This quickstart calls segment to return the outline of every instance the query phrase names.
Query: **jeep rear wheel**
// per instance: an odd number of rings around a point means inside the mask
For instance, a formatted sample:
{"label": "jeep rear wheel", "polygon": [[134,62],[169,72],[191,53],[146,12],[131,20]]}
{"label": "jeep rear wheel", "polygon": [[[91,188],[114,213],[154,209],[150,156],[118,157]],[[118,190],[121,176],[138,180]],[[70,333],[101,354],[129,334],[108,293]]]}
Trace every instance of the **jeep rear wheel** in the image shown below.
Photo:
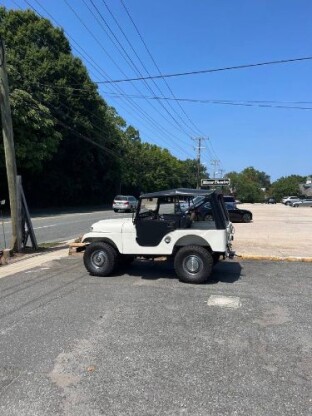
{"label": "jeep rear wheel", "polygon": [[211,274],[213,265],[213,260],[212,256],[204,247],[198,246],[186,246],[181,248],[177,253],[174,259],[174,267],[177,275],[182,282],[191,283],[202,283],[208,280]]}
{"label": "jeep rear wheel", "polygon": [[86,247],[83,258],[85,267],[91,275],[98,276],[108,276],[114,269],[116,265],[117,255],[117,251],[110,245],[106,243],[102,242],[93,242]]}

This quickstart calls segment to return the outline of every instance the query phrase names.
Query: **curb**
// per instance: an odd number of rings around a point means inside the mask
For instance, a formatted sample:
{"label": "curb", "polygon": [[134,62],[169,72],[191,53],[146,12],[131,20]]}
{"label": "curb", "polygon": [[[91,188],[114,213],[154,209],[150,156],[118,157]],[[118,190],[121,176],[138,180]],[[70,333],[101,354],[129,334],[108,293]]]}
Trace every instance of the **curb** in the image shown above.
{"label": "curb", "polygon": [[63,258],[68,256],[68,247],[59,250],[34,256],[32,256],[9,263],[5,265],[0,267],[0,279],[16,273],[22,272],[39,267],[51,261]]}
{"label": "curb", "polygon": [[9,260],[4,264],[0,265],[0,279],[7,276],[35,268],[39,267],[45,263],[62,258],[68,256],[68,250],[69,244],[74,240],[69,240],[71,241],[62,242],[57,245],[48,252],[37,252],[26,254],[20,257],[13,260]]}
{"label": "curb", "polygon": [[237,254],[234,256],[240,258],[238,259],[247,260],[263,260],[272,261],[299,262],[312,262],[312,257],[302,257],[288,256],[284,257],[280,256],[257,255],[251,255],[245,254],[239,255],[241,254]]}

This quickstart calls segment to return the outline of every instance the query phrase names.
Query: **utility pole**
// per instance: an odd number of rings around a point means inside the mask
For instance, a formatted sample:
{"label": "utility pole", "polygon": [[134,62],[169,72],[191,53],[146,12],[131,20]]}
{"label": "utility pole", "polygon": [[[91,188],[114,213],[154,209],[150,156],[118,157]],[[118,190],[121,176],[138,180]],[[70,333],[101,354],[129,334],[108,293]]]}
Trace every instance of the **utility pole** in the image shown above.
{"label": "utility pole", "polygon": [[201,188],[200,187],[200,174],[201,156],[201,149],[203,149],[205,148],[201,146],[202,142],[202,141],[206,140],[206,139],[202,137],[199,137],[191,139],[199,143],[198,144],[197,147],[194,148],[197,149],[197,189]]}
{"label": "utility pole", "polygon": [[0,103],[2,127],[3,139],[5,155],[6,166],[10,205],[12,229],[12,236],[11,249],[18,252],[21,250],[21,232],[20,219],[18,214],[19,210],[19,202],[16,179],[17,175],[14,144],[13,130],[10,105],[9,102],[9,93],[8,80],[6,68],[5,48],[3,40],[0,37]]}
{"label": "utility pole", "polygon": [[220,161],[215,159],[211,161],[211,165],[213,166],[213,178],[217,178],[216,177],[217,166],[219,166]]}

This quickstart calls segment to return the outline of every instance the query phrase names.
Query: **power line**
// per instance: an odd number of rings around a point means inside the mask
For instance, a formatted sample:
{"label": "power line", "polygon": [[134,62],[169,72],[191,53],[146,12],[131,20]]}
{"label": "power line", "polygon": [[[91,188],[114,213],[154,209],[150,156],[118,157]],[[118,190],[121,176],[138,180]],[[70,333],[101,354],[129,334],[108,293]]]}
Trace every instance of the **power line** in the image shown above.
{"label": "power line", "polygon": [[[59,120],[55,119],[57,121],[63,125],[63,127],[65,127],[70,130],[74,131],[78,135],[82,138],[82,134],[78,132],[71,127],[67,125]],[[178,148],[189,157],[190,153],[186,153],[185,148],[179,146],[179,144],[175,144],[175,149]],[[165,131],[165,129],[154,121],[155,120],[151,119],[154,123],[158,130],[162,130]],[[53,18],[47,11],[37,0],[35,0],[38,5],[47,13],[48,13],[51,18],[55,21]],[[24,0],[28,5],[30,7],[40,16],[42,17],[38,11],[34,9],[30,3],[26,0]],[[102,129],[98,126],[92,125],[93,128],[99,132],[102,132]],[[48,86],[53,90],[55,87],[55,85],[47,84],[41,84],[47,86]],[[63,103],[59,103],[62,107],[70,110],[70,108]],[[102,149],[107,151],[108,153],[110,149],[105,149],[102,145]],[[49,105],[53,107],[53,108],[57,110],[57,108],[50,103]],[[92,143],[92,139],[89,138],[88,142]],[[95,144],[99,147],[101,147],[101,145],[94,143]],[[143,109],[140,113],[144,113]],[[137,110],[136,114],[140,114]],[[19,18],[19,19],[22,23],[22,19]],[[79,46],[77,42],[73,41]],[[147,112],[146,114],[146,118],[148,116]],[[85,139],[88,136],[84,136]],[[168,134],[170,135],[169,131]],[[40,83],[35,83],[38,84]]]}
{"label": "power line", "polygon": [[[169,91],[174,98],[176,98],[170,86],[167,81],[162,75],[160,70],[145,41],[136,24],[128,9],[123,0],[120,0],[121,3],[125,11],[129,18],[137,33],[149,56],[157,70],[159,75],[161,76],[163,80]],[[200,131],[199,130],[180,104],[181,103],[177,102],[179,107],[187,119],[196,130],[196,131]],[[148,74],[150,76],[149,72],[147,70]]]}
{"label": "power line", "polygon": [[[124,71],[122,69],[115,61],[103,46],[101,41],[97,38],[89,28],[83,21],[77,12],[72,7],[67,0],[64,0],[67,5],[76,17],[85,28],[92,37],[99,45],[101,48],[117,67],[121,72],[125,75]],[[178,143],[181,139],[168,131],[165,127],[161,126],[145,111],[135,103],[135,105],[144,116],[144,118],[147,118],[158,130],[162,130],[166,134],[170,134],[171,138],[176,137],[178,141],[176,147],[184,152],[184,150],[180,147]],[[102,15],[99,10],[94,4],[92,0],[91,1],[92,5],[93,5],[108,29],[121,47],[125,53],[120,52],[122,56],[130,66],[129,61],[124,55],[127,55],[131,61],[132,65],[136,67],[135,65],[123,47],[120,43]],[[86,3],[85,0],[82,1],[99,24],[116,48],[118,49],[116,43],[103,25],[94,14],[90,8]],[[162,117],[168,122],[175,127],[176,127],[167,117],[160,113],[161,117]],[[144,97],[140,90],[134,85],[134,88],[137,90],[141,97]],[[157,102],[166,110],[169,115],[173,118],[172,116],[164,106],[163,103]],[[155,107],[150,103],[146,100],[153,109],[157,111],[156,107]],[[149,87],[150,92],[154,93],[145,81],[145,84]],[[107,75],[105,76],[110,79],[112,79]]]}
{"label": "power line", "polygon": [[[227,103],[258,104],[275,104],[312,105],[312,101],[303,101],[295,100],[297,101],[279,100],[245,100],[222,99],[208,98],[204,99],[186,98],[152,96],[146,96],[131,94],[119,94],[107,91],[103,91],[104,94],[111,96],[122,97],[126,97],[142,99],[155,100],[166,100],[191,102],[208,103]],[[72,91],[79,91],[83,92],[90,88],[90,85],[85,85],[79,88],[77,86],[82,84],[76,84],[60,85],[38,82],[38,85],[49,87],[56,89],[66,89],[70,87]]]}
{"label": "power line", "polygon": [[[250,100],[246,101],[242,100],[224,100],[202,99],[183,98],[161,97],[148,96],[144,99],[151,100],[159,99],[177,101],[195,103],[208,104],[227,105],[238,106],[251,107],[270,108],[291,109],[308,110],[312,110],[312,107],[307,107],[295,105],[291,106],[287,105],[280,105],[281,104],[312,104],[312,102],[308,101],[297,101],[293,102],[273,101]],[[137,98],[139,99],[143,97],[134,95],[130,95],[131,98]],[[273,105],[278,103],[279,105]],[[111,93],[106,93],[109,95]]]}
{"label": "power line", "polygon": [[[80,22],[91,35],[95,41],[99,44],[106,54],[110,57],[113,62],[124,75],[126,75],[118,65],[111,57],[103,47],[101,42],[96,38],[90,30],[84,23],[80,17],[77,13],[70,5],[67,0],[64,0],[67,5],[76,16]],[[152,119],[150,115],[143,110],[142,111],[142,107],[139,111],[144,113],[144,121],[150,121],[148,122],[152,124],[159,130],[161,130],[170,136],[171,136],[171,140],[169,140],[170,145],[169,148],[172,146],[172,139],[174,135],[173,134],[169,132],[162,126]],[[180,146],[181,138],[177,136],[177,141],[175,145],[175,150],[178,149],[184,153],[186,153],[190,155],[184,148]],[[112,41],[114,44],[114,42],[111,38],[111,37],[103,27],[86,3],[84,0],[83,1],[86,6],[102,27],[105,32],[109,37]],[[38,0],[34,0],[50,17],[51,19],[55,21],[55,19],[51,15],[42,5]],[[173,119],[179,126],[183,132],[187,134],[182,128],[182,127],[176,120],[161,103],[162,106],[166,111]],[[106,21],[102,15],[100,13],[98,9],[96,9],[99,14],[104,21],[111,33],[113,33]],[[40,15],[40,13],[32,6],[28,0],[24,0],[28,5],[30,7],[38,14]],[[87,54],[81,47],[73,38],[68,35],[71,40],[82,50],[83,50],[84,54]],[[135,87],[140,94],[141,99],[145,96]],[[168,141],[162,134],[161,139],[168,142]],[[154,93],[154,91],[146,84],[151,92]],[[106,78],[111,79],[107,74],[105,74]],[[119,95],[122,96],[127,97],[124,93]],[[113,34],[114,36],[118,42],[120,45],[120,43],[114,34]],[[134,101],[133,105],[137,106],[137,105]],[[95,6],[93,1],[90,2]],[[128,97],[128,102],[129,100],[132,97]],[[90,59],[94,62],[92,58],[90,56]],[[56,23],[60,26],[60,25],[57,21]],[[76,91],[79,88],[75,88]],[[141,64],[144,65],[142,62],[141,60]],[[140,60],[138,56],[136,57]],[[100,70],[104,73],[102,69]],[[103,3],[105,4],[104,0]],[[125,33],[124,36],[126,37]],[[122,30],[121,27],[120,30]],[[112,96],[114,96],[113,93]],[[54,88],[56,87],[55,85]],[[136,113],[137,115],[137,110]]]}
{"label": "power line", "polygon": [[97,83],[101,84],[110,83],[116,83],[137,81],[153,79],[165,78],[185,76],[202,74],[233,70],[236,70],[257,67],[289,63],[296,62],[300,62],[310,60],[312,60],[312,56],[307,56],[309,57],[304,57],[287,59],[272,61],[263,62],[252,64],[248,64],[235,66],[231,66],[219,68],[208,69],[179,73],[168,74],[156,75],[144,77],[121,79],[110,81],[98,81]]}
{"label": "power line", "polygon": [[[120,51],[120,47],[123,52],[121,55],[126,55],[122,57],[127,61],[127,63],[133,68],[136,73],[140,75],[146,87],[151,93],[155,95],[155,94],[152,88],[145,80],[140,70],[129,54],[124,47],[116,35],[99,9],[95,4],[93,0],[90,0],[91,3],[101,19],[119,46],[118,47],[114,41],[112,41],[117,49]],[[189,135],[184,129],[179,122],[166,107],[161,101],[157,100],[158,103],[172,120],[175,124],[178,129],[184,134]],[[136,56],[140,60],[138,56],[135,51]],[[169,120],[162,115],[167,121]],[[112,40],[110,35],[109,38]],[[135,50],[132,48],[133,52]],[[67,3],[67,0],[64,1]],[[120,29],[119,23],[118,26]],[[140,61],[142,65],[142,61]],[[169,121],[173,126],[173,124]],[[106,30],[105,31],[107,34]],[[130,65],[129,63],[130,60]]]}
{"label": "power line", "polygon": [[[161,131],[161,134],[158,140],[162,140],[169,143],[169,148],[171,147],[172,151],[178,149],[190,157],[190,153],[187,152],[184,148],[179,145],[181,138],[176,136],[168,131],[165,127],[162,126],[155,120],[132,99],[123,94],[123,90],[119,88],[119,86],[115,86],[112,84],[113,87],[117,88],[121,95],[124,95],[127,102],[134,110],[136,115],[142,118],[143,122],[147,121],[155,128]],[[93,67],[98,68],[97,71],[103,75],[108,79],[112,79],[109,76],[79,44],[65,31],[64,31],[71,41],[80,49],[84,52],[82,53],[74,47],[78,52],[85,60],[85,54],[94,64],[90,63]],[[57,25],[61,27],[61,26],[47,10],[40,4],[38,0],[34,0]],[[30,3],[28,0],[24,0],[32,10],[40,16],[43,17]],[[135,87],[138,92],[143,96],[139,90]],[[166,136],[171,137],[166,140]],[[174,137],[177,137],[177,140],[174,140]],[[172,144],[174,144],[174,148],[172,148]]]}
{"label": "power line", "polygon": [[[174,97],[146,96],[131,94],[120,94],[103,91],[104,94],[114,97],[114,96],[118,98],[123,97],[128,97],[137,99],[158,100],[170,100],[179,102],[204,103],[231,105],[252,106],[259,104],[258,106],[262,107],[273,108],[306,109],[311,109],[310,107],[288,106],[285,104],[302,105],[312,105],[312,101],[290,101],[268,100],[242,100],[220,99],[203,99],[181,98]],[[72,91],[79,91],[83,92],[88,90],[87,89],[91,86],[87,85],[80,88],[76,88],[69,85],[61,85],[49,84],[38,82],[38,85],[49,87],[55,89],[66,89],[69,87],[71,87]],[[271,104],[282,104],[284,105],[277,106]],[[78,84],[71,84],[74,85],[80,85]]]}
{"label": "power line", "polygon": [[[89,56],[90,60],[100,69],[100,71],[104,73],[104,72],[96,63],[79,44],[69,35],[68,35],[71,40],[82,50],[85,55]],[[146,119],[148,120],[156,126],[158,130],[160,129],[164,131],[166,130],[161,126],[152,120],[152,118],[150,121],[147,113],[145,117],[144,118],[144,122]],[[63,88],[63,86],[62,86],[40,83],[41,82],[37,83],[43,86],[49,87],[54,90],[58,89],[59,88]],[[38,0],[34,0],[50,17],[54,22],[55,20],[44,7],[40,4]],[[183,153],[187,153],[185,148],[179,146],[179,144],[175,144],[175,151],[178,147]],[[42,17],[38,11],[34,9],[34,8],[30,3],[29,1],[25,0],[24,0],[28,5],[32,9],[39,15]],[[81,90],[82,91],[86,91],[86,89],[90,87],[88,86],[83,87],[85,88],[73,88],[73,90],[77,91]],[[158,139],[166,140],[164,136],[162,135]],[[120,94],[120,96],[124,95],[127,100],[129,101],[129,97],[127,99],[125,94]],[[62,26],[57,22],[55,23],[59,26]],[[172,141],[170,139],[170,145],[172,145]],[[100,130],[100,127],[95,127]],[[133,104],[137,105],[136,104],[135,101]],[[170,134],[169,132],[170,136],[172,136],[171,132]],[[80,50],[78,53],[81,54]],[[90,64],[94,67],[92,63]],[[99,72],[97,68],[95,69]],[[140,96],[142,99],[142,94]],[[79,84],[74,84],[77,85],[81,85]],[[112,87],[115,87],[115,86],[112,85]],[[77,17],[78,17],[76,13],[75,13]],[[136,115],[138,115],[137,113],[136,111]],[[71,10],[73,11],[72,7]],[[115,88],[120,88],[116,86],[117,87]],[[131,101],[130,104],[132,104]]]}

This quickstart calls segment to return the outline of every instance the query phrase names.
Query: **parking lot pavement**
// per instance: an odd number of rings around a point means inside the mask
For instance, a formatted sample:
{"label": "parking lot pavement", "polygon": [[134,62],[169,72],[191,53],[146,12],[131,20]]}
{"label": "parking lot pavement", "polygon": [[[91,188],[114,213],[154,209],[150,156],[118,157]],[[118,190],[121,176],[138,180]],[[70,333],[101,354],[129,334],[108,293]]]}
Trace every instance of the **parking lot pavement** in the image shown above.
{"label": "parking lot pavement", "polygon": [[218,264],[213,274],[213,282],[203,285],[182,284],[175,277],[172,265],[167,262],[136,262],[124,272],[108,278],[91,277],[87,274],[79,257],[72,256],[56,261],[50,269],[39,268],[0,280],[0,388],[0,414],[8,416],[98,416],[177,415],[200,416],[310,416],[312,412],[311,376],[312,372],[311,289],[312,275],[311,266],[306,263],[231,261]]}
{"label": "parking lot pavement", "polygon": [[253,214],[253,221],[250,223],[238,223],[234,224],[235,232],[233,247],[237,254],[245,258],[287,258],[302,259],[312,261],[312,247],[311,240],[312,218],[312,208],[295,208],[279,204],[272,205],[264,204],[243,204],[238,206],[250,210]]}

